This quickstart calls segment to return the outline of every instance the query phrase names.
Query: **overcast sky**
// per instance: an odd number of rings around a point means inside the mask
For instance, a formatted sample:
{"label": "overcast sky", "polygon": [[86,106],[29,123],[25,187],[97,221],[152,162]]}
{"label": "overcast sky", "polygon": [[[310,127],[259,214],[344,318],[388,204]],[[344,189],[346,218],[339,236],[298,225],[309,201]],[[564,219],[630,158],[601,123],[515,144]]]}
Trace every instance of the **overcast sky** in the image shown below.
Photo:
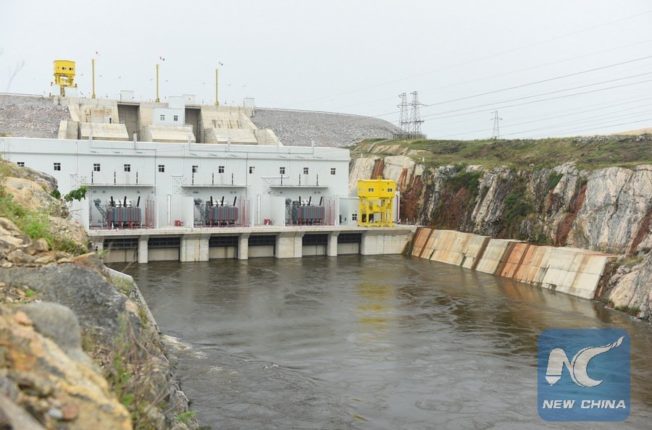
{"label": "overcast sky", "polygon": [[376,0],[140,1],[55,1],[1,0],[0,5],[0,91],[37,94],[49,93],[53,59],[63,58],[77,61],[79,91],[90,94],[90,58],[97,57],[98,96],[116,98],[122,89],[134,90],[138,98],[154,99],[154,64],[161,61],[162,96],[195,94],[198,100],[213,103],[215,66],[221,61],[221,102],[239,105],[244,97],[254,97],[257,106],[331,111],[371,115],[398,123],[398,93],[419,91],[424,130],[430,138],[480,138],[492,135],[492,111],[499,110],[501,135],[509,138],[585,134],[652,127],[652,2],[641,0],[468,0],[444,1]]}

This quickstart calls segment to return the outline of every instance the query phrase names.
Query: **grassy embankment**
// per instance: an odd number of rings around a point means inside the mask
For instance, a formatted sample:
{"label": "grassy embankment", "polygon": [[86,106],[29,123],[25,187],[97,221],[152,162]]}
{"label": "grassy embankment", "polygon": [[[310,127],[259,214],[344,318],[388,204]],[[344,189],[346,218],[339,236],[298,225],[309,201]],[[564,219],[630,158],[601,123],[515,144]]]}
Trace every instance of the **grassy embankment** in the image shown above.
{"label": "grassy embankment", "polygon": [[24,233],[32,239],[45,239],[52,250],[57,251],[63,251],[71,254],[76,255],[86,252],[86,248],[84,244],[79,244],[61,234],[51,225],[50,216],[65,216],[64,212],[66,211],[65,205],[59,201],[55,204],[51,204],[46,210],[31,210],[17,203],[11,194],[6,191],[3,185],[4,181],[7,176],[18,176],[15,170],[20,168],[0,159],[0,216],[10,220]]}
{"label": "grassy embankment", "polygon": [[652,164],[652,135],[641,136],[605,136],[507,140],[472,140],[466,141],[444,140],[365,140],[351,149],[353,157],[364,156],[372,150],[376,154],[402,154],[412,156],[415,160],[434,167],[442,165],[479,165],[489,168],[504,166],[520,169],[549,168],[568,162],[575,162],[578,168],[590,170],[613,166],[630,167],[642,164]]}

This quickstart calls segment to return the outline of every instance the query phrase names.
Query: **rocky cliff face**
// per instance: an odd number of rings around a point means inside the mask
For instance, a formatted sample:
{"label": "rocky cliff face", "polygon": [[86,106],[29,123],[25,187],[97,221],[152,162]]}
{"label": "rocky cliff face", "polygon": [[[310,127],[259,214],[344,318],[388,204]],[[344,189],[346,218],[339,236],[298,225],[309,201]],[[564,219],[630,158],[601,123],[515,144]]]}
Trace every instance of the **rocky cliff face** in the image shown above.
{"label": "rocky cliff face", "polygon": [[395,180],[401,193],[401,219],[405,222],[413,222],[442,229],[452,229],[495,237],[526,240],[534,243],[583,248],[622,255],[622,264],[613,270],[613,276],[600,293],[600,299],[643,318],[650,318],[652,299],[652,234],[650,222],[652,215],[652,165],[643,164],[631,167],[608,167],[594,170],[580,169],[573,163],[564,163],[554,167],[487,167],[463,164],[435,166],[422,163],[421,153],[397,144],[379,149],[370,144],[351,161],[350,180],[353,185],[357,180],[380,176]]}
{"label": "rocky cliff face", "polygon": [[105,267],[94,254],[85,254],[86,236],[81,226],[69,221],[65,204],[53,196],[56,184],[50,177],[0,161],[0,428],[21,429],[181,429],[196,428],[197,424],[188,408],[188,401],[175,380],[171,364],[154,322],[137,288],[131,280]]}

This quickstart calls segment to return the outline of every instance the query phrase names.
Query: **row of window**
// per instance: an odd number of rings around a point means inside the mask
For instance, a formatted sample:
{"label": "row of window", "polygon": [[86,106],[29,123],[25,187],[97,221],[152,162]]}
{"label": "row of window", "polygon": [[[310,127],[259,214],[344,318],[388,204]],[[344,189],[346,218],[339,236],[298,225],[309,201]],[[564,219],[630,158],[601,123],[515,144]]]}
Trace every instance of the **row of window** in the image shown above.
{"label": "row of window", "polygon": [[[280,167],[279,169],[279,173],[283,176],[286,172],[286,168],[284,167]],[[303,169],[303,173],[304,175],[308,175],[309,173],[309,169],[308,167],[304,167]],[[331,168],[330,170],[330,174],[333,175],[337,174],[336,173],[336,168]]]}
{"label": "row of window", "polygon": [[[179,120],[179,116],[177,115],[173,115],[173,121],[177,122]],[[163,121],[165,121],[165,115],[163,114],[160,115],[160,120]]]}
{"label": "row of window", "polygon": [[[93,163],[93,172],[101,172],[101,167],[100,163]],[[53,167],[54,171],[61,171],[61,162],[54,162]],[[124,164],[123,166],[124,172],[131,172],[131,164]],[[278,172],[283,176],[286,172],[286,167],[280,167]],[[165,172],[165,165],[160,164],[162,165],[158,165],[158,172]],[[225,173],[225,166],[218,166],[218,173]],[[197,173],[199,166],[194,164],[192,167],[192,173]],[[309,174],[309,168],[304,166],[303,171],[304,176]],[[255,170],[255,166],[249,166],[249,173],[253,174]],[[336,168],[330,168],[330,175],[336,175]],[[23,162],[17,162],[18,167],[24,167],[25,163]],[[374,190],[370,188],[369,191],[371,192]]]}

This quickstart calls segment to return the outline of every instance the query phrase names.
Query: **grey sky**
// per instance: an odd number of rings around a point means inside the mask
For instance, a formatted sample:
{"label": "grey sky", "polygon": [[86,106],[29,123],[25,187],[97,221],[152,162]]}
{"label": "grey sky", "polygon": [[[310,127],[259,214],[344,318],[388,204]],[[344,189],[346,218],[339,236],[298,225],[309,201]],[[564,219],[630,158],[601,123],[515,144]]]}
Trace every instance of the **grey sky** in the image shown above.
{"label": "grey sky", "polygon": [[[452,102],[447,101],[645,57],[652,56],[652,3],[644,0],[545,0],[443,1],[369,0],[147,1],[45,1],[3,0],[0,4],[0,91],[40,94],[48,92],[54,58],[77,60],[80,91],[90,93],[90,60],[97,52],[98,96],[116,97],[121,89],[133,89],[141,99],[154,98],[154,64],[163,56],[161,95],[195,94],[209,104],[214,98],[214,68],[221,60],[221,100],[231,104],[241,103],[243,97],[254,97],[258,106],[308,109],[376,115],[396,123],[398,93],[418,90],[422,103],[439,105],[421,107],[428,137],[465,138],[488,137],[491,133],[491,112],[498,108],[501,118],[501,134],[507,137],[527,137],[616,131],[652,126],[652,58],[564,78]],[[587,94],[566,97],[579,91]]]}

